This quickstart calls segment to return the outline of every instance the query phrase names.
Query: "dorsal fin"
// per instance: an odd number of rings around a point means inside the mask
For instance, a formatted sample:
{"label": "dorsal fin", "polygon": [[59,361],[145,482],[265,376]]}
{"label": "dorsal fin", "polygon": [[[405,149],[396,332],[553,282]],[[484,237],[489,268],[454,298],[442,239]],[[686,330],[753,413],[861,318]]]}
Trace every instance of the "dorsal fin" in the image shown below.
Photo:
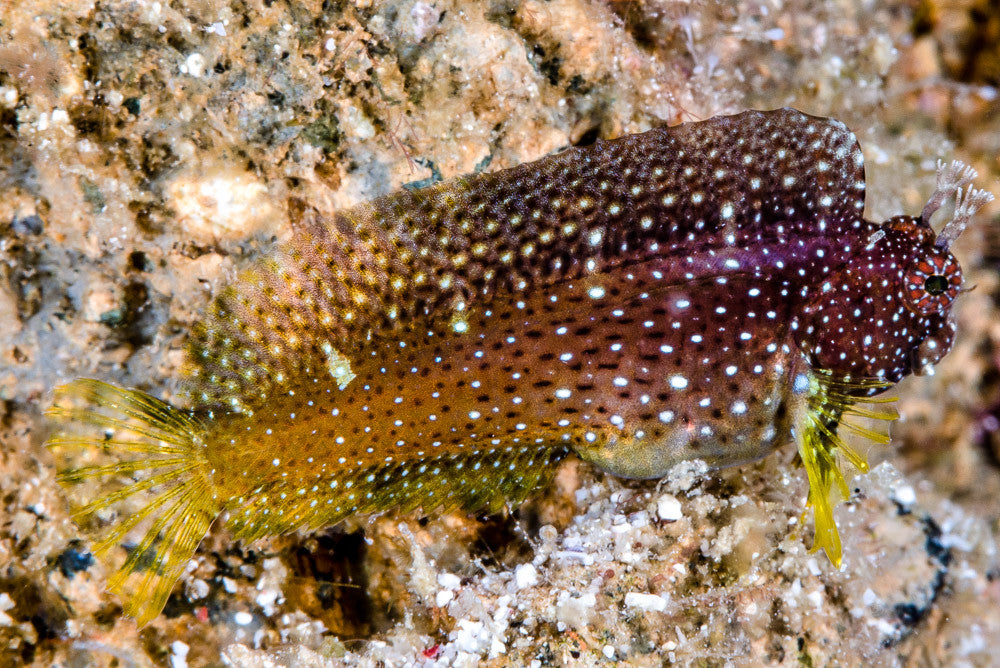
{"label": "dorsal fin", "polygon": [[[192,366],[189,386],[194,404],[200,408],[228,410],[234,412],[251,412],[289,380],[318,367],[327,369],[335,381],[346,383],[351,378],[344,349],[371,327],[380,310],[378,306],[365,307],[361,300],[371,300],[376,293],[349,263],[304,256],[299,243],[285,244],[238,276],[234,282],[222,290],[208,310],[205,320],[197,325],[188,345]],[[314,237],[322,229],[331,237],[322,242],[345,245],[335,228],[328,228],[319,221],[319,212],[295,199],[291,203],[294,234]]]}

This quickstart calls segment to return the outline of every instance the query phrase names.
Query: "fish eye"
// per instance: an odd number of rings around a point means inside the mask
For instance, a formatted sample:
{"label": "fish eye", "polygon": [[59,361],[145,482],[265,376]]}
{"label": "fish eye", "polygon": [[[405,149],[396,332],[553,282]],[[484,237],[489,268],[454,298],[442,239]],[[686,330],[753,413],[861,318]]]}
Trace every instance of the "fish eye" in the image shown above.
{"label": "fish eye", "polygon": [[949,307],[961,288],[962,281],[961,272],[956,261],[949,255],[942,254],[919,258],[909,269],[904,280],[907,307],[913,311],[923,315],[940,312]]}
{"label": "fish eye", "polygon": [[948,278],[940,274],[934,274],[927,277],[924,282],[924,290],[932,296],[938,296],[944,294],[947,290],[949,286],[949,282]]}

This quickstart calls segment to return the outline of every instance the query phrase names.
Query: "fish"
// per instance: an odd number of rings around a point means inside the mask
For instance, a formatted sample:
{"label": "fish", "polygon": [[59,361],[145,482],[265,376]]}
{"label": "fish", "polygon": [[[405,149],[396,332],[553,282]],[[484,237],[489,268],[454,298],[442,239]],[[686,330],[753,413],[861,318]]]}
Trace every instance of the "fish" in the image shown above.
{"label": "fish", "polygon": [[[845,432],[886,444],[887,434],[868,425],[896,417],[882,393],[906,376],[934,365],[949,351],[956,331],[951,306],[966,287],[951,245],[991,195],[971,186],[976,172],[961,164],[939,165],[937,187],[921,214],[876,223],[864,219],[865,162],[856,137],[843,123],[787,108],[717,117],[569,149],[513,168],[397,192],[328,216],[296,198],[289,202],[292,237],[260,258],[220,291],[188,339],[184,406],[94,379],[80,379],[58,388],[48,413],[58,425],[47,445],[61,458],[59,479],[65,486],[98,483],[94,498],[75,508],[74,517],[104,529],[93,553],[106,558],[119,545],[128,555],[108,584],[140,626],[156,617],[209,527],[221,516],[234,538],[249,541],[299,530],[313,531],[355,516],[388,512],[494,511],[519,503],[551,479],[557,462],[573,454],[618,477],[662,478],[677,464],[700,459],[713,469],[747,464],[794,442],[808,479],[815,543],[839,567],[842,551],[832,507],[849,494],[841,463],[866,471],[866,459],[843,439]],[[935,234],[930,218],[953,195],[957,203],[953,217]]]}

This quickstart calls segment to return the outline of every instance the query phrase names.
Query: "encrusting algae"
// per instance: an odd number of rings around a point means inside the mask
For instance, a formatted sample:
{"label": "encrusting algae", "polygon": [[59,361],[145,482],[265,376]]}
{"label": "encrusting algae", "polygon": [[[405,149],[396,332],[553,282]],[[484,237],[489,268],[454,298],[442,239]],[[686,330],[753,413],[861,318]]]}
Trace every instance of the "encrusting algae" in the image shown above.
{"label": "encrusting algae", "polygon": [[[976,174],[958,163],[939,169],[938,188],[919,217],[897,216],[880,225],[864,220],[864,166],[857,139],[842,123],[787,109],[719,117],[574,149],[507,170],[386,196],[327,219],[298,202],[293,237],[220,294],[189,343],[191,408],[180,409],[143,393],[84,379],[59,388],[51,413],[65,429],[48,442],[69,457],[109,455],[114,460],[61,472],[64,484],[105,477],[119,485],[76,511],[82,519],[145,491],[157,494],[139,513],[116,517],[95,553],[129,543],[128,557],[111,584],[140,625],[156,616],[210,524],[223,512],[234,537],[246,540],[332,524],[352,515],[390,510],[493,509],[520,501],[551,477],[555,463],[572,452],[619,476],[658,478],[680,461],[700,459],[717,468],[753,461],[794,439],[807,472],[816,529],[815,543],[838,565],[842,551],[831,507],[847,490],[837,456],[864,471],[867,463],[838,436],[840,428],[884,444],[888,438],[850,419],[892,420],[878,393],[941,359],[953,342],[952,302],[962,290],[961,270],[948,248],[990,195],[968,186]],[[954,218],[935,236],[929,218],[953,194],[957,201]],[[134,546],[127,537],[142,527],[146,536]]]}

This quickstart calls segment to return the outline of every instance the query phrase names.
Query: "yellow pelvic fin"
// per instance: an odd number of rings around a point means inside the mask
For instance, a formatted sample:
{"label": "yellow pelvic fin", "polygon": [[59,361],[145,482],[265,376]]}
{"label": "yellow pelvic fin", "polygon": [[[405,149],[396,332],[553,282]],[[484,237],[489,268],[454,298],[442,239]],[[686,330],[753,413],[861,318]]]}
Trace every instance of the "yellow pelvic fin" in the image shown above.
{"label": "yellow pelvic fin", "polygon": [[812,551],[823,549],[833,564],[839,568],[842,560],[842,546],[833,513],[834,506],[849,496],[849,487],[837,459],[839,453],[857,470],[866,473],[869,468],[865,457],[849,446],[838,433],[840,428],[879,444],[888,444],[888,434],[845,420],[847,416],[886,421],[895,420],[895,411],[862,408],[855,404],[862,403],[887,404],[895,398],[867,398],[855,395],[888,388],[891,384],[875,379],[835,379],[823,371],[811,373],[804,418],[796,426],[795,431],[799,454],[807,473],[809,488],[807,506],[813,510],[815,536]]}
{"label": "yellow pelvic fin", "polygon": [[[204,457],[203,426],[191,415],[141,391],[119,388],[96,380],[81,379],[56,389],[54,405],[46,412],[61,428],[46,444],[63,462],[57,479],[68,488],[94,479],[110,489],[75,510],[74,517],[79,521],[123,502],[140,493],[154,494],[140,510],[118,516],[93,549],[98,556],[106,556],[114,546],[123,543],[131,531],[144,524],[148,525],[144,538],[131,549],[124,564],[112,578],[108,587],[123,599],[125,614],[135,618],[141,628],[161,612],[176,582],[221,508],[213,497],[208,464]],[[87,460],[101,463],[78,465]]]}

